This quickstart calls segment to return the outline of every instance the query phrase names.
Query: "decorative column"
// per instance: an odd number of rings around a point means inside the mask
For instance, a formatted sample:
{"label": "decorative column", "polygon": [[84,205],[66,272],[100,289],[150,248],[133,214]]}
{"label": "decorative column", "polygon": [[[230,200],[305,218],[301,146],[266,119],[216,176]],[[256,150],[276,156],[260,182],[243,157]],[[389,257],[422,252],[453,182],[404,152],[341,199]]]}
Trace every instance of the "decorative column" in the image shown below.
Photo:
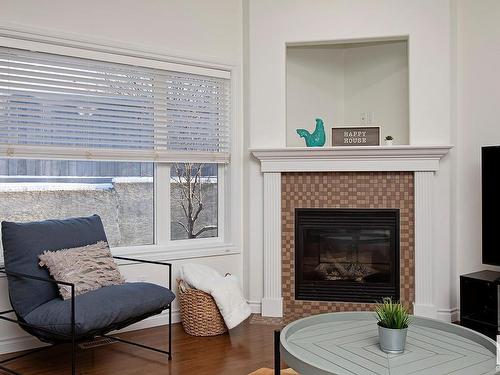
{"label": "decorative column", "polygon": [[437,318],[437,308],[434,302],[433,268],[433,208],[432,199],[434,171],[415,171],[414,175],[415,223],[415,293],[414,314],[417,315],[432,318]]}
{"label": "decorative column", "polygon": [[266,172],[264,175],[264,207],[263,211],[264,237],[264,257],[263,261],[264,265],[264,294],[262,302],[262,316],[275,317],[282,317],[283,313],[281,287],[282,289],[281,270],[281,173],[277,172]]}

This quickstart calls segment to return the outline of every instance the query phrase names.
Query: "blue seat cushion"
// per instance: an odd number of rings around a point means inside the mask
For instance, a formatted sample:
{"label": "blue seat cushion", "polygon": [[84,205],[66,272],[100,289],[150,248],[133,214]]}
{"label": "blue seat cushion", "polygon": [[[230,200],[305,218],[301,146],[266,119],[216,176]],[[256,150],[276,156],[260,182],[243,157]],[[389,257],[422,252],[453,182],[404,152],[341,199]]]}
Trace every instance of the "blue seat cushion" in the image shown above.
{"label": "blue seat cushion", "polygon": [[[23,273],[43,278],[51,278],[48,270],[39,266],[38,256],[45,250],[57,250],[78,247],[93,244],[99,241],[107,241],[102,222],[98,214],[88,217],[84,217],[61,220],[48,220],[36,222],[19,223],[2,221],[2,237],[5,267],[7,271]],[[59,296],[57,285],[46,282],[8,276],[9,295],[12,306],[18,316],[23,317],[39,306]]]}
{"label": "blue seat cushion", "polygon": [[[176,296],[168,289],[155,284],[139,282],[104,287],[75,297],[75,329],[77,338],[88,337],[122,327],[121,323],[129,324],[137,318],[141,318],[158,313],[167,308]],[[38,306],[23,318],[28,323],[52,331],[54,335],[37,330],[37,336],[48,341],[65,341],[62,337],[56,334],[71,335],[71,300],[64,300],[57,298]]]}

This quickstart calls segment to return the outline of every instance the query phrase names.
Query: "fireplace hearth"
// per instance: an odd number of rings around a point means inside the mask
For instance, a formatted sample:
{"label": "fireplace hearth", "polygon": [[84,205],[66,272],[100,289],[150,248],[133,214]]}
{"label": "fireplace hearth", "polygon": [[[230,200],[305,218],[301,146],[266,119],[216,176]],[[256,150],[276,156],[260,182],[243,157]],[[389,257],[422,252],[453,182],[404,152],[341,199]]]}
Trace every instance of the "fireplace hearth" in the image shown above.
{"label": "fireplace hearth", "polygon": [[295,300],[356,302],[377,302],[387,296],[399,301],[399,276],[400,272],[399,253],[399,209],[324,209],[296,208],[295,213]]}

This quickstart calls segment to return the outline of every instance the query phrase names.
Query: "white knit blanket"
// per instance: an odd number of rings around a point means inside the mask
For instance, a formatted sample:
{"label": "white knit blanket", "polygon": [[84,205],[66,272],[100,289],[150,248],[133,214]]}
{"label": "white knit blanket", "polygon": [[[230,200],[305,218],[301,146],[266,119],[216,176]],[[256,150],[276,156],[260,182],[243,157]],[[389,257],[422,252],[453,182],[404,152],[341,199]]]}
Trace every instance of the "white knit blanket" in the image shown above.
{"label": "white knit blanket", "polygon": [[242,293],[238,279],[232,275],[222,276],[215,270],[207,266],[198,264],[185,264],[180,267],[179,274],[179,278],[183,280],[195,289],[201,290],[211,295],[214,299],[216,303],[228,329],[234,328],[247,318],[251,313],[250,308]]}

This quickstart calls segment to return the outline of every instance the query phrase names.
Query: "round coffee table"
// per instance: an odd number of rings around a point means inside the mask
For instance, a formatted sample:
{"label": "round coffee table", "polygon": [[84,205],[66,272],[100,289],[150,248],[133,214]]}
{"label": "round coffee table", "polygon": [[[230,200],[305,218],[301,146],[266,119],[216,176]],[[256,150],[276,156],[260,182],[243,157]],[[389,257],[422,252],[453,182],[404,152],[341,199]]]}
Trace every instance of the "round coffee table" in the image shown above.
{"label": "round coffee table", "polygon": [[401,354],[387,354],[381,351],[378,344],[378,332],[374,312],[347,312],[323,314],[301,319],[289,324],[282,330],[280,338],[282,355],[287,365],[303,375],[401,375],[405,374],[420,375],[441,375],[445,374],[466,375],[495,374],[496,356],[496,343],[485,336],[463,327],[436,320],[412,316],[412,324],[409,326],[405,352]]}

